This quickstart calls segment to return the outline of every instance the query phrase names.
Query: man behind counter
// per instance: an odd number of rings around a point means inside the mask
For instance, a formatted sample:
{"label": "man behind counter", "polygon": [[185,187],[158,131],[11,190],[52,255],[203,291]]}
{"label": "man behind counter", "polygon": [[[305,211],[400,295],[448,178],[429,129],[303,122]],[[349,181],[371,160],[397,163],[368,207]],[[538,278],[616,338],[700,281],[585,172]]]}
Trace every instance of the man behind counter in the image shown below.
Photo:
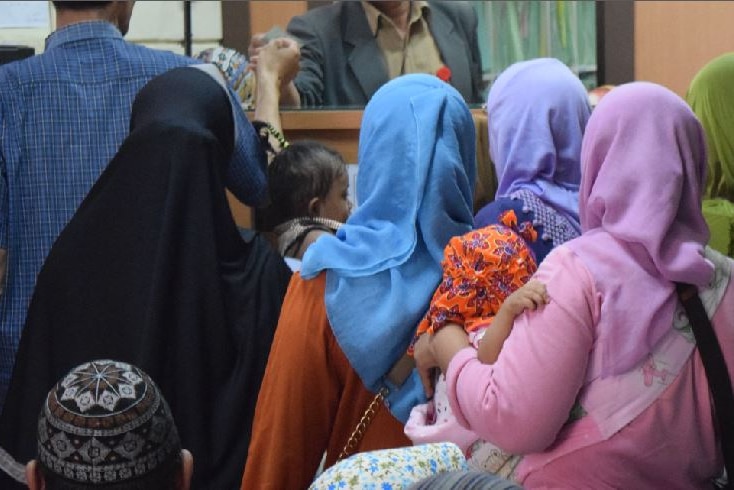
{"label": "man behind counter", "polygon": [[[482,85],[480,57],[476,30],[477,18],[473,7],[466,2],[431,2],[414,0],[410,1],[342,1],[313,9],[291,20],[287,28],[288,33],[301,43],[300,70],[294,81],[284,88],[280,106],[308,107],[327,106],[364,106],[379,87],[391,79],[406,73],[421,73],[436,74],[453,85],[468,103],[480,102]],[[259,48],[265,43],[265,34],[254,35],[250,45],[249,56],[256,56]]]}

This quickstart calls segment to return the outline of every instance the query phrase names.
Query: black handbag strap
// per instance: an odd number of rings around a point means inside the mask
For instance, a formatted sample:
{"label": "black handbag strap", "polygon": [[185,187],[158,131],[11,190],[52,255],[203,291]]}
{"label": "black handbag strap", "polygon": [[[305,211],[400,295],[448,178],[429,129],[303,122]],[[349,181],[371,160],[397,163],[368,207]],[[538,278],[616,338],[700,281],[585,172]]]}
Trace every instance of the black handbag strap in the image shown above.
{"label": "black handbag strap", "polygon": [[730,378],[722,352],[715,333],[695,287],[691,285],[676,282],[676,288],[678,295],[691,324],[696,342],[706,374],[713,400],[716,423],[720,434],[725,466],[729,482],[727,489],[731,488],[734,477],[734,395]]}

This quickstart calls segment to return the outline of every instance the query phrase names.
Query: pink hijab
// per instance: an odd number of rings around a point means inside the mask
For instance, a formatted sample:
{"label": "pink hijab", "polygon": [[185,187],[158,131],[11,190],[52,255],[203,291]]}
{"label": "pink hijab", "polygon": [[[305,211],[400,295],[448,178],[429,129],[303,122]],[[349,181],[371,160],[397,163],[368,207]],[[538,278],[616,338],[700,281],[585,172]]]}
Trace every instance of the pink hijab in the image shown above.
{"label": "pink hijab", "polygon": [[583,235],[567,244],[585,263],[595,280],[602,302],[597,348],[602,349],[602,377],[627,372],[643,360],[672,325],[677,299],[673,282],[684,282],[704,287],[713,277],[713,265],[703,257],[703,249],[708,240],[709,232],[701,212],[701,202],[706,170],[706,155],[703,130],[693,113],[682,99],[663,87],[650,83],[639,82],[621,86],[610,92],[594,110],[587,127],[581,151],[580,219]]}

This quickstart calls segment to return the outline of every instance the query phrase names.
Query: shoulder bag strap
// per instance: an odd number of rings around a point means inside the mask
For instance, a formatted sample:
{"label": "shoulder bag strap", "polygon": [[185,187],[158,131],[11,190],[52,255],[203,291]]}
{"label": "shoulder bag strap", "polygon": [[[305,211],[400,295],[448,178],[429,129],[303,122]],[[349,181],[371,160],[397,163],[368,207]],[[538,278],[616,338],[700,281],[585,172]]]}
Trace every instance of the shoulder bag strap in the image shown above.
{"label": "shoulder bag strap", "polygon": [[731,488],[734,475],[734,396],[730,378],[722,352],[715,333],[695,287],[687,284],[676,283],[676,290],[690,322],[706,374],[713,400],[716,423],[720,434],[725,466],[729,482],[727,488]]}

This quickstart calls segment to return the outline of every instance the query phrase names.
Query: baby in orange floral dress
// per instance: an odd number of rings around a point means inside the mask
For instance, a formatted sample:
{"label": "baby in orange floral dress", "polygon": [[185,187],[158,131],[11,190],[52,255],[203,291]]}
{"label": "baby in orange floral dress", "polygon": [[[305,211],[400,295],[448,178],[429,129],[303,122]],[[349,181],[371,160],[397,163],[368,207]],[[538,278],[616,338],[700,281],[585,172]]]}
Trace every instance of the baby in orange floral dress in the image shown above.
{"label": "baby in orange floral dress", "polygon": [[[491,225],[452,239],[444,250],[443,278],[431,301],[429,309],[417,330],[416,339],[423,334],[431,335],[450,322],[464,327],[473,346],[478,349],[478,357],[481,362],[493,364],[499,355],[502,344],[509,334],[515,318],[526,309],[534,309],[548,301],[545,285],[529,279],[538,268],[534,256],[526,241],[532,241],[532,236],[522,237],[521,234],[534,233],[532,228],[514,229],[501,225]],[[436,378],[434,396],[428,403],[419,405],[413,409],[405,428],[406,435],[416,444],[432,442],[453,442],[460,446],[467,457],[470,466],[508,477],[516,465],[518,459],[481,440],[471,431],[461,426],[452,414],[446,394],[445,378],[442,373]]]}

